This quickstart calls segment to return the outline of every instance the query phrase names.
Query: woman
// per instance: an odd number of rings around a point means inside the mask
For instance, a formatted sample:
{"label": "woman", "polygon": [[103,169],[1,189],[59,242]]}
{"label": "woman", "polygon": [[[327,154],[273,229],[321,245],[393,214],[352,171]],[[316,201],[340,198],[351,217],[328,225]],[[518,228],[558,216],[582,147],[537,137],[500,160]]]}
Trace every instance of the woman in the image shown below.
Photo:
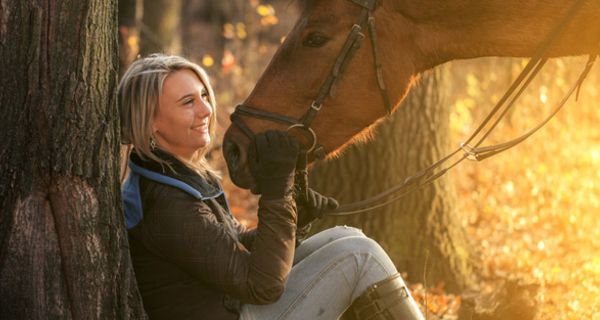
{"label": "woman", "polygon": [[311,200],[298,213],[292,194],[295,165],[299,150],[298,143],[284,132],[271,131],[257,135],[252,145],[252,172],[260,194],[257,229],[246,230],[232,216],[217,177],[203,156],[212,140],[216,120],[214,95],[205,72],[197,65],[177,56],[153,55],[134,62],[125,74],[119,86],[123,143],[134,146],[128,161],[130,172],[123,186],[123,197],[132,261],[145,308],[151,319],[337,319],[349,307],[358,319],[377,319],[391,313],[393,319],[422,319],[418,309],[391,261],[378,244],[354,228],[338,227],[324,231],[308,239],[296,248],[298,220],[309,222],[325,210],[337,207],[336,201],[311,191]]}

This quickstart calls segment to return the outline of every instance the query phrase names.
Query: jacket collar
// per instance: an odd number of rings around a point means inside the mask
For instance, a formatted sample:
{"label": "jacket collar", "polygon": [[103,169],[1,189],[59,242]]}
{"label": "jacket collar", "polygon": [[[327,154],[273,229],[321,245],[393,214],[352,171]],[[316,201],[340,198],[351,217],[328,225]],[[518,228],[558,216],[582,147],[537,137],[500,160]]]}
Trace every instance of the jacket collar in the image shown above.
{"label": "jacket collar", "polygon": [[201,176],[174,157],[166,152],[156,148],[153,153],[162,160],[167,161],[171,167],[161,164],[151,159],[142,159],[134,149],[131,153],[130,160],[134,165],[153,172],[182,182],[190,186],[200,193],[203,198],[213,198],[222,194],[222,189],[214,176],[207,179]]}

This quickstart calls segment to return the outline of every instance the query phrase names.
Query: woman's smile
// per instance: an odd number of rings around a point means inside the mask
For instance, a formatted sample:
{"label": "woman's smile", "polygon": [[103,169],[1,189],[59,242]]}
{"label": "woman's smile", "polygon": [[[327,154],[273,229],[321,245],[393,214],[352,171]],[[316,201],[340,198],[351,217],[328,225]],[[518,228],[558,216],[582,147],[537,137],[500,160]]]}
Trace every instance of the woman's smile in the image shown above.
{"label": "woman's smile", "polygon": [[207,133],[209,132],[209,128],[208,117],[206,121],[206,122],[201,124],[192,126],[191,130],[202,133]]}

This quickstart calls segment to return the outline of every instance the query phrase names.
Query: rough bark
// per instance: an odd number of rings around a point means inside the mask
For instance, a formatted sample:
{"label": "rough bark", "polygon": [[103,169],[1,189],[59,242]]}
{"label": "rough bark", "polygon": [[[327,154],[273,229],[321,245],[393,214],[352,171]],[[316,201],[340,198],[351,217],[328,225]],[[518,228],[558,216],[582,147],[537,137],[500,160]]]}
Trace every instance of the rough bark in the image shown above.
{"label": "rough bark", "polygon": [[132,271],[120,203],[118,175],[118,114],[115,98],[118,64],[116,30],[117,20],[116,1],[89,0],[85,1],[13,1],[0,1],[0,71],[0,104],[2,108],[0,139],[0,293],[0,317],[4,319],[124,319],[145,317]]}
{"label": "rough bark", "polygon": [[[443,70],[437,70],[423,79],[417,89],[413,90],[402,107],[375,129],[371,141],[354,145],[345,150],[340,158],[316,165],[311,173],[311,186],[325,194],[335,196],[342,203],[354,202],[379,193],[438,160],[449,152],[449,109],[439,88],[446,76]],[[317,227],[321,229],[334,225],[345,224],[356,226],[378,241],[389,254],[401,272],[407,272],[409,282],[421,282],[430,287],[443,281],[449,291],[457,292],[474,284],[475,266],[471,249],[454,211],[454,191],[446,176],[432,185],[408,195],[401,200],[367,213],[346,217],[324,219]]]}

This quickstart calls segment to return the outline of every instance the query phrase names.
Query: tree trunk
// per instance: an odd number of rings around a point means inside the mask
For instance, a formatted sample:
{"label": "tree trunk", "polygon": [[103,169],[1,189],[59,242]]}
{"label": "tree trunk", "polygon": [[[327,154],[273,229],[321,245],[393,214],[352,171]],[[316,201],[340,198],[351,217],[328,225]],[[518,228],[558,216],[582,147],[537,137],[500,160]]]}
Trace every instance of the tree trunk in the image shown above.
{"label": "tree trunk", "polygon": [[[182,53],[187,57],[195,61],[202,61],[202,57],[206,55],[211,57],[215,65],[220,66],[225,44],[225,38],[222,36],[223,32],[223,26],[227,21],[223,11],[224,1],[196,0],[183,0],[183,5],[181,14],[182,18]],[[212,64],[204,65],[210,67]]]}
{"label": "tree trunk", "polygon": [[3,319],[124,319],[145,317],[132,270],[120,202],[118,174],[119,114],[114,100],[117,78],[116,1],[84,0],[83,1],[2,1],[0,5],[0,71],[0,104],[2,108],[0,158],[0,314]]}
{"label": "tree trunk", "polygon": [[[354,145],[345,150],[340,158],[315,165],[311,173],[310,183],[315,189],[336,197],[342,203],[354,202],[379,193],[445,156],[449,150],[449,110],[439,89],[447,77],[445,69],[434,71],[422,80],[418,88],[411,93],[403,106],[374,130],[373,139],[367,143]],[[316,226],[319,230],[333,225],[346,224],[361,228],[368,235],[377,240],[390,255],[400,272],[407,272],[409,282],[422,282],[429,287],[443,281],[449,291],[457,292],[473,285],[475,268],[471,249],[458,219],[453,210],[455,193],[447,178],[443,177],[435,183],[382,208],[354,216],[325,219]]]}
{"label": "tree trunk", "polygon": [[142,36],[140,50],[142,57],[152,53],[160,53],[177,54],[179,51],[180,40],[179,39],[180,28],[179,24],[181,9],[181,0],[144,0],[143,7],[143,15],[141,29]]}

